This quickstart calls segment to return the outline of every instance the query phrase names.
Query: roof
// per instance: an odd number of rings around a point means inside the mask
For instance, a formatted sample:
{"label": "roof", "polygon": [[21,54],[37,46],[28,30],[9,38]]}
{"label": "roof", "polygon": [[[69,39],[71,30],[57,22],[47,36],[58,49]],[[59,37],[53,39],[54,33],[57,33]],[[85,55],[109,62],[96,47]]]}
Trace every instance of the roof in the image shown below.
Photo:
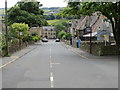
{"label": "roof", "polygon": [[44,26],[41,28],[50,30],[56,28],[53,26]]}

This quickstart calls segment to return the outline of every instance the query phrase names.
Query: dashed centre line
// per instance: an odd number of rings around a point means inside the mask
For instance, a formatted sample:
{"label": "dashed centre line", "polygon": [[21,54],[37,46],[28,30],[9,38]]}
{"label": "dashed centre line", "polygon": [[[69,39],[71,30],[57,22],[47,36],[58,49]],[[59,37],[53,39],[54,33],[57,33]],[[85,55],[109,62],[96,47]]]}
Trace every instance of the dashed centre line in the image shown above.
{"label": "dashed centre line", "polygon": [[52,61],[51,58],[52,60],[51,52],[52,54],[51,49],[51,45],[50,47],[50,87],[53,88],[54,86],[53,82],[53,78],[52,65]]}
{"label": "dashed centre line", "polygon": [[53,81],[54,81],[53,77],[53,73],[51,71],[50,75],[51,87],[52,89],[54,86]]}

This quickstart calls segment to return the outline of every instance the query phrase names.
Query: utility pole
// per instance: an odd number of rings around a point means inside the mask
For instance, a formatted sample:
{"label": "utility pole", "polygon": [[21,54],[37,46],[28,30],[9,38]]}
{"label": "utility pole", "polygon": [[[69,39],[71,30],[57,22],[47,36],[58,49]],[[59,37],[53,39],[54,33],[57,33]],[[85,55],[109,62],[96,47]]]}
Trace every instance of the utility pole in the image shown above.
{"label": "utility pole", "polygon": [[88,29],[87,27],[88,31],[89,33],[90,31],[90,54],[92,54],[92,26],[90,25],[91,21],[90,23],[91,19],[91,16],[89,16],[87,20],[87,25]]}
{"label": "utility pole", "polygon": [[92,27],[90,27],[90,54],[92,54]]}
{"label": "utility pole", "polygon": [[7,26],[8,26],[7,13],[7,0],[5,0],[5,23],[6,35],[6,55],[7,57],[9,53],[8,40],[8,30]]}

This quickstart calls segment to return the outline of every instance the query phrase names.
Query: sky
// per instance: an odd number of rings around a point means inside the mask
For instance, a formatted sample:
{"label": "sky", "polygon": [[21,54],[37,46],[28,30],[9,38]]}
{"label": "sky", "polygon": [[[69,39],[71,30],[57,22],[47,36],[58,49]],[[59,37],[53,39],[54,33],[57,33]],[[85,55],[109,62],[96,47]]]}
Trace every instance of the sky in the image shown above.
{"label": "sky", "polygon": [[[41,4],[43,4],[43,7],[66,7],[67,5],[67,3],[63,1],[66,1],[64,0],[38,0],[36,1],[40,1]],[[7,0],[7,4],[8,2],[7,7],[9,8],[13,6],[18,2],[16,1],[21,1],[19,0]],[[5,0],[0,0],[0,8],[4,8],[5,6],[5,2],[4,4]]]}

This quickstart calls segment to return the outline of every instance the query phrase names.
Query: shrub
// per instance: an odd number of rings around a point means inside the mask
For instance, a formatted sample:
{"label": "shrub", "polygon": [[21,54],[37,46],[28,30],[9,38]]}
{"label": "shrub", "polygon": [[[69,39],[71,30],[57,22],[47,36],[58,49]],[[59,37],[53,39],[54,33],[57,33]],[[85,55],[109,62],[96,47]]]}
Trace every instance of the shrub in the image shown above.
{"label": "shrub", "polygon": [[18,44],[19,40],[17,38],[13,38],[12,41],[13,46],[14,45]]}
{"label": "shrub", "polygon": [[32,36],[32,40],[36,42],[42,39],[41,38],[41,37],[37,35],[38,36]]}

